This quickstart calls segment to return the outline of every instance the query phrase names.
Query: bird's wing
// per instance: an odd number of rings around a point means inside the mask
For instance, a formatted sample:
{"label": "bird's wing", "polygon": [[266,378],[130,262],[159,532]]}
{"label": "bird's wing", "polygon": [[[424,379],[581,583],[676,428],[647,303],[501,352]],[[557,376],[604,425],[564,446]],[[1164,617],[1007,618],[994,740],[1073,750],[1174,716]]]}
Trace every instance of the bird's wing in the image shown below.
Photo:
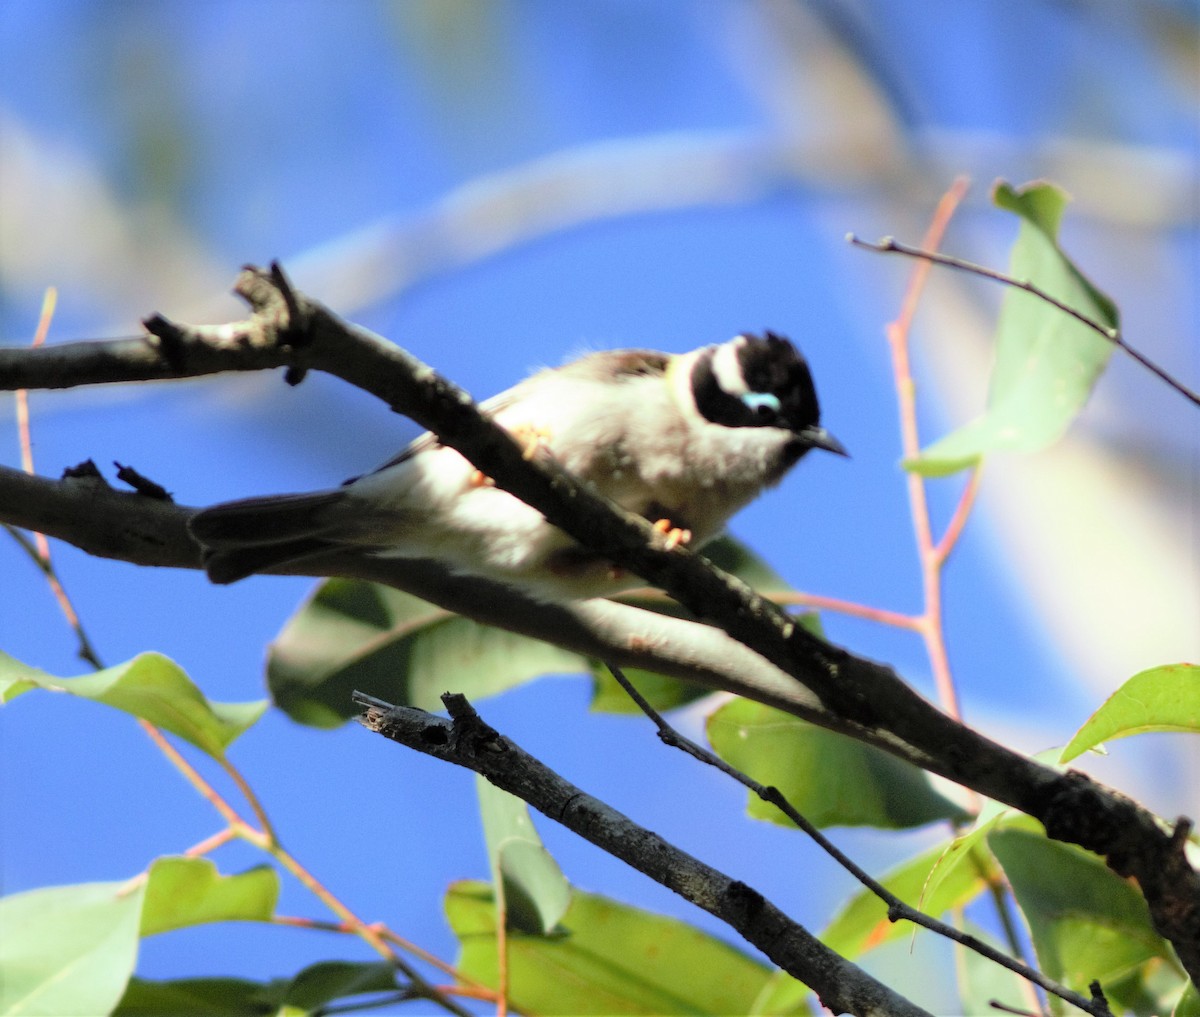
{"label": "bird's wing", "polygon": [[[407,445],[397,454],[365,475],[369,475],[381,472],[411,459],[422,451],[440,447],[441,443],[437,436],[431,432],[425,432]],[[519,390],[525,381],[479,404],[483,413],[490,416],[512,404],[519,396]],[[359,479],[357,475],[343,482],[343,487]]]}
{"label": "bird's wing", "polygon": [[[524,395],[528,387],[536,383],[548,373],[560,373],[566,377],[575,376],[619,380],[623,378],[661,374],[665,372],[671,356],[657,351],[636,349],[623,349],[591,353],[560,367],[544,369],[480,404],[480,409],[486,416],[492,416],[517,403]],[[439,447],[441,442],[432,432],[426,432],[414,440],[396,455],[369,473],[378,473],[403,463],[423,451]],[[360,478],[354,477],[344,482],[343,486]]]}
{"label": "bird's wing", "polygon": [[592,353],[555,370],[568,374],[576,374],[593,378],[601,378],[619,381],[628,377],[662,375],[665,371],[672,356],[658,351],[639,349],[620,349]]}

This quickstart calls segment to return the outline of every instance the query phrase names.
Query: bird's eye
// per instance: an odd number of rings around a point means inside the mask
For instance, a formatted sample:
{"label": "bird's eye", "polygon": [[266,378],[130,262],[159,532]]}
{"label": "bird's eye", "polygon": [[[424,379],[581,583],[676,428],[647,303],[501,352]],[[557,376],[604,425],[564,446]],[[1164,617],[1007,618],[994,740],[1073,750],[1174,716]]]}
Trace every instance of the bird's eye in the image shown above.
{"label": "bird's eye", "polygon": [[781,403],[777,396],[770,393],[749,392],[742,395],[741,399],[744,404],[760,421],[767,422],[776,419],[781,410]]}

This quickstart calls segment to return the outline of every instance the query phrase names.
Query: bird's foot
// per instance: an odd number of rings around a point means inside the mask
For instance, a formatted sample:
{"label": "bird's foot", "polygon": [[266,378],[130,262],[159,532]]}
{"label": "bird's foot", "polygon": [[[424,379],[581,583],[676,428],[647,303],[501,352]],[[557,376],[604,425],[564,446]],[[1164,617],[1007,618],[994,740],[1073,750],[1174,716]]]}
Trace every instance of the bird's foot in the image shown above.
{"label": "bird's foot", "polygon": [[478,469],[474,469],[468,481],[469,488],[495,487],[495,481]]}
{"label": "bird's foot", "polygon": [[522,447],[523,458],[527,461],[532,460],[542,448],[547,447],[552,437],[552,433],[548,428],[530,424],[522,424],[512,429],[511,433],[513,437]]}
{"label": "bird's foot", "polygon": [[665,548],[670,551],[676,547],[685,545],[692,540],[692,532],[687,529],[675,527],[669,519],[661,518],[653,523],[653,528],[665,537]]}

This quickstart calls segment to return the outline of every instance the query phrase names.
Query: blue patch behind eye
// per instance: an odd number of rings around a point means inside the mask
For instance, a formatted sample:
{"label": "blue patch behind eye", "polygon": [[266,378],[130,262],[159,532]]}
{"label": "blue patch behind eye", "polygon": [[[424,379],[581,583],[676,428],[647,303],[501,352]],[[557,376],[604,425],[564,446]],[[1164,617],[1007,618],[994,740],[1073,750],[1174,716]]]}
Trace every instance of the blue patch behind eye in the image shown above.
{"label": "blue patch behind eye", "polygon": [[781,410],[781,403],[778,397],[770,393],[749,392],[744,394],[740,397],[743,403],[752,411],[757,411],[765,407],[776,413]]}

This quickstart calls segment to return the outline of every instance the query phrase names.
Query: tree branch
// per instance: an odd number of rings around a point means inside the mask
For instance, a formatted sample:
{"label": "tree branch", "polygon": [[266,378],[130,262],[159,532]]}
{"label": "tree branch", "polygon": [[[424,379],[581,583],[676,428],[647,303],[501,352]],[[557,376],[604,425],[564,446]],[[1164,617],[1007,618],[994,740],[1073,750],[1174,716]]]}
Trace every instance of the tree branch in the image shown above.
{"label": "tree branch", "polygon": [[[881,739],[827,712],[806,688],[717,628],[611,601],[599,600],[547,605],[484,579],[447,572],[435,562],[365,556],[348,550],[283,566],[276,573],[317,577],[338,576],[385,584],[475,621],[548,642],[590,658],[612,660],[624,666],[641,668],[717,690],[728,691],[774,706],[828,728],[890,747],[893,752],[904,753],[894,739]],[[200,551],[187,531],[187,521],[195,509],[112,489],[94,469],[78,469],[58,482],[0,466],[0,520],[66,541],[90,554],[147,567],[201,568]]]}
{"label": "tree branch", "polygon": [[1103,325],[1029,281],[1015,278],[1005,273],[953,256],[904,244],[891,237],[886,237],[876,242],[865,241],[851,232],[846,238],[849,243],[879,253],[896,253],[970,273],[1028,293],[1060,311],[1091,330],[1114,345],[1195,405],[1200,407],[1200,395],[1129,343],[1123,336],[1121,330]]}
{"label": "tree branch", "polygon": [[[480,413],[468,395],[412,356],[372,333],[345,323],[321,305],[293,291],[277,265],[269,271],[246,269],[236,287],[254,311],[245,322],[184,328],[157,316],[146,321],[151,339],[0,351],[0,388],[58,388],[77,384],[189,377],[224,371],[287,366],[289,382],[297,383],[309,368],[329,372],[369,392],[437,434],[501,487],[531,505],[583,545],[667,591],[699,618],[710,621],[803,686],[801,700],[781,708],[874,743],[914,763],[1041,820],[1051,837],[1078,844],[1103,856],[1117,873],[1138,879],[1160,932],[1172,941],[1191,976],[1200,979],[1200,877],[1153,815],[1130,800],[1076,772],[1058,773],[1003,747],[941,713],[884,666],[853,655],[807,632],[784,612],[685,547],[670,549],[646,521],[621,511],[574,479],[546,455],[526,462],[519,444]],[[169,545],[149,546],[171,507],[155,500],[111,493],[152,529],[131,528],[119,512],[107,517],[113,527],[96,536],[100,555],[123,557],[130,552],[161,558],[156,564],[195,566],[199,551],[188,548],[180,517],[174,517]],[[46,521],[12,491],[0,490],[0,519],[50,532],[88,526],[72,513]],[[378,563],[352,561],[341,551],[304,566],[328,574],[365,577]],[[32,495],[46,494],[32,479],[13,485]],[[90,504],[87,492],[73,492],[75,511]],[[623,664],[632,662],[620,653],[607,658]],[[572,609],[537,607],[539,613]]]}
{"label": "tree branch", "polygon": [[798,811],[777,787],[764,785],[711,751],[679,733],[640,693],[618,666],[608,663],[608,670],[642,712],[655,724],[660,741],[723,773],[778,810],[856,880],[888,906],[887,917],[890,922],[909,921],[971,950],[1095,1017],[1113,1017],[1106,1004],[1101,1007],[1046,976],[1028,964],[1008,956],[973,935],[966,933],[907,903],[874,878],[842,851],[814,824]]}
{"label": "tree branch", "polygon": [[816,992],[823,1005],[835,1013],[918,1015],[927,1013],[831,950],[752,888],[699,861],[572,784],[484,723],[463,695],[447,694],[442,697],[451,715],[450,721],[411,707],[398,707],[356,692],[355,701],[367,708],[360,719],[365,727],[407,747],[479,773],[497,787],[520,798],[545,815],[723,921],[784,970]]}

